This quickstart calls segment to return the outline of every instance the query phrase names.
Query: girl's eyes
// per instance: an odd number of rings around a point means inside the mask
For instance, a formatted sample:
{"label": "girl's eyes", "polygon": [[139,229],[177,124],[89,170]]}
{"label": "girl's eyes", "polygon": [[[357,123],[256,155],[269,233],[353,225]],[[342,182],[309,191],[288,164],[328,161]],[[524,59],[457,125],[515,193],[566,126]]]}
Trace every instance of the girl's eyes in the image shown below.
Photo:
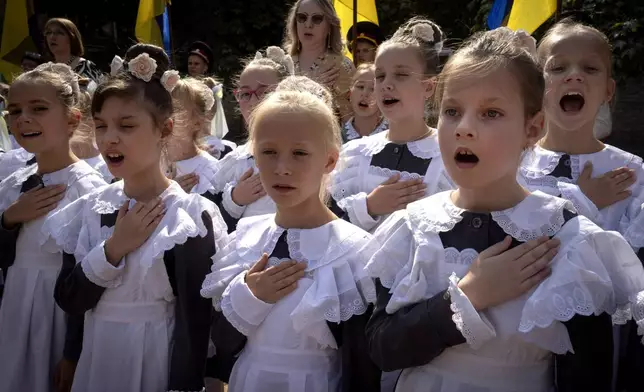
{"label": "girl's eyes", "polygon": [[275,151],[273,150],[263,150],[262,153],[264,155],[271,155],[275,154]]}
{"label": "girl's eyes", "polygon": [[34,110],[38,112],[43,111],[49,110],[48,109],[47,107],[42,107],[42,106],[40,107],[35,107]]}
{"label": "girl's eyes", "polygon": [[498,118],[502,116],[502,114],[498,111],[493,109],[489,109],[484,112],[484,117],[491,118]]}
{"label": "girl's eyes", "polygon": [[384,75],[376,75],[375,78],[375,80],[380,81],[384,80]]}
{"label": "girl's eyes", "polygon": [[444,110],[445,115],[449,116],[450,117],[454,117],[458,115],[457,109],[449,108]]}
{"label": "girl's eyes", "polygon": [[295,152],[294,150],[294,155],[299,156],[305,156],[309,155],[308,152],[301,150],[296,150]]}

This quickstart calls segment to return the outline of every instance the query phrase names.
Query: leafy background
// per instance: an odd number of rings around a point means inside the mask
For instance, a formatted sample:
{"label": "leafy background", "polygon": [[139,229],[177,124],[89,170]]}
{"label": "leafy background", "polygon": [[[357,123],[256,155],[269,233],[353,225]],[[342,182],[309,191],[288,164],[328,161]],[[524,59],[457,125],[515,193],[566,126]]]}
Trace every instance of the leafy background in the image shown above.
{"label": "leafy background", "polygon": [[[231,91],[234,78],[240,70],[240,59],[247,57],[264,47],[281,43],[285,16],[293,1],[269,0],[174,0],[171,9],[171,21],[173,29],[173,57],[180,71],[186,61],[186,48],[195,40],[203,40],[210,44],[216,56],[215,74]],[[610,141],[627,147],[640,155],[644,154],[643,117],[641,106],[644,101],[644,17],[644,0],[563,0],[563,8],[560,17],[572,16],[579,21],[590,24],[607,33],[614,47],[615,76],[619,83],[618,96],[615,115],[615,130]],[[114,53],[122,55],[133,42],[134,30],[138,1],[134,0],[34,0],[39,19],[46,20],[47,16],[66,16],[77,22],[88,47],[88,57],[106,69]],[[449,38],[447,45],[453,48],[472,33],[486,28],[486,17],[494,1],[487,0],[376,0],[381,25],[386,35],[392,34],[399,25],[411,16],[416,14],[428,16],[443,27]],[[242,137],[243,131],[231,94],[226,94],[226,111],[230,127],[235,135]],[[534,34],[538,39],[551,24],[552,19]]]}

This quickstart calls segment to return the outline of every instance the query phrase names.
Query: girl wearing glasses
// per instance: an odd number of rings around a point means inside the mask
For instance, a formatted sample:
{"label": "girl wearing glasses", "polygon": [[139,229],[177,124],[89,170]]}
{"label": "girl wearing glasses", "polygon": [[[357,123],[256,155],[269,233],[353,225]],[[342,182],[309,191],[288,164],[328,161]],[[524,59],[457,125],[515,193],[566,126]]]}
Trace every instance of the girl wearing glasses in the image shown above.
{"label": "girl wearing glasses", "polygon": [[44,29],[45,33],[46,49],[49,55],[53,58],[56,63],[63,63],[69,65],[72,70],[81,76],[92,80],[98,82],[101,73],[96,64],[82,57],[84,54],[84,48],[81,35],[77,27],[72,21],[62,18],[51,18],[46,24]]}
{"label": "girl wearing glasses", "polygon": [[332,91],[342,123],[348,121],[352,114],[352,109],[348,99],[348,94],[355,69],[353,63],[343,55],[343,46],[340,22],[331,0],[298,0],[292,7],[286,20],[287,30],[283,46],[293,59],[296,74],[307,76],[326,86]]}
{"label": "girl wearing glasses", "polygon": [[[214,178],[214,185],[217,197],[216,201],[228,226],[229,232],[234,231],[237,220],[243,217],[275,212],[275,206],[271,199],[267,197],[257,174],[257,169],[254,160],[247,143],[238,147],[218,162],[218,169]],[[268,47],[263,55],[260,51],[252,60],[248,61],[239,78],[235,96],[246,124],[253,109],[259,103],[266,93],[272,90],[280,81],[293,73],[293,63],[291,57],[278,47]]]}

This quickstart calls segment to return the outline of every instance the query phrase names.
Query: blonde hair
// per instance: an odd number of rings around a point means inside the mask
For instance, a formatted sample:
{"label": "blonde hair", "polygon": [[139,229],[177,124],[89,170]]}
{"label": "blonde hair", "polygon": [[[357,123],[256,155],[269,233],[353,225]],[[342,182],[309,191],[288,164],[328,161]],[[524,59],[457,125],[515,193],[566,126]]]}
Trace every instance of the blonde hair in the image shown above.
{"label": "blonde hair", "polygon": [[513,75],[519,86],[524,106],[524,114],[530,118],[542,110],[545,85],[542,69],[525,45],[520,36],[509,29],[504,27],[493,30],[474,34],[465,43],[448,61],[438,78],[435,97],[437,107],[439,107],[445,90],[446,84],[451,81],[473,77],[483,78],[500,69],[506,69]]}
{"label": "blonde hair", "polygon": [[202,140],[210,134],[210,128],[212,116],[212,111],[215,106],[213,93],[206,83],[198,79],[189,77],[179,80],[171,93],[173,100],[174,113],[173,117],[175,124],[181,127],[188,127],[192,120],[198,119],[203,126],[193,134],[192,139],[196,146],[203,147]]}
{"label": "blonde hair", "polygon": [[334,110],[334,105],[333,96],[327,88],[306,76],[289,76],[281,81],[276,88],[274,92],[284,91],[303,92],[307,92],[312,94],[319,98],[333,110]]}
{"label": "blonde hair", "polygon": [[48,62],[39,66],[32,70],[22,74],[15,79],[10,89],[14,86],[21,82],[29,82],[42,83],[55,89],[57,97],[68,113],[75,109],[78,109],[79,104],[80,90],[77,73],[76,75],[69,66],[65,64]]}
{"label": "blonde hair", "polygon": [[362,73],[367,72],[375,72],[375,65],[372,63],[361,63],[356,69],[351,81],[351,86],[353,86],[356,82]]}
{"label": "blonde hair", "polygon": [[382,43],[378,48],[377,55],[381,53],[383,49],[389,46],[396,46],[409,47],[417,49],[420,61],[423,65],[425,76],[435,76],[438,72],[440,61],[439,55],[442,49],[445,36],[440,27],[435,23],[428,19],[417,16],[412,18],[398,28],[392,37]]}
{"label": "blonde hair", "polygon": [[79,124],[70,140],[70,146],[75,155],[82,159],[93,158],[92,153],[96,151],[95,142],[95,127],[92,114],[91,113],[91,95],[86,91],[82,91],[79,96],[79,103],[78,108],[80,111],[81,115]]}
{"label": "blonde hair", "polygon": [[[339,154],[342,143],[340,128],[333,111],[331,107],[320,98],[311,92],[299,90],[292,91],[282,90],[271,94],[263,100],[259,104],[252,113],[249,122],[249,140],[250,148],[254,150],[254,144],[256,129],[259,122],[264,115],[275,112],[282,114],[305,114],[318,123],[324,131],[325,147],[326,151],[331,151]],[[320,186],[320,198],[325,204],[328,199],[327,185],[328,179],[328,175],[322,179]]]}
{"label": "blonde hair", "polygon": [[557,23],[549,29],[541,40],[538,47],[537,53],[540,64],[544,66],[550,53],[553,37],[558,36],[589,35],[599,46],[602,56],[605,59],[608,70],[608,76],[612,77],[612,47],[608,38],[603,32],[593,27],[572,21],[572,19],[568,18]]}
{"label": "blonde hair", "polygon": [[[341,30],[340,20],[331,1],[329,0],[314,0],[317,5],[321,8],[324,14],[325,22],[329,24],[329,33],[327,41],[328,52],[338,55],[342,55],[344,49],[343,38]],[[298,55],[301,49],[301,45],[298,38],[297,31],[297,26],[296,15],[303,0],[297,0],[291,8],[285,22],[286,28],[283,43],[284,49],[292,56]]]}
{"label": "blonde hair", "polygon": [[265,49],[264,54],[260,51],[257,52],[255,56],[247,59],[244,62],[243,68],[237,79],[237,85],[239,85],[239,80],[244,72],[254,67],[263,67],[268,68],[274,71],[280,81],[289,76],[294,75],[294,67],[292,58],[285,53],[283,49],[275,46],[270,46]]}

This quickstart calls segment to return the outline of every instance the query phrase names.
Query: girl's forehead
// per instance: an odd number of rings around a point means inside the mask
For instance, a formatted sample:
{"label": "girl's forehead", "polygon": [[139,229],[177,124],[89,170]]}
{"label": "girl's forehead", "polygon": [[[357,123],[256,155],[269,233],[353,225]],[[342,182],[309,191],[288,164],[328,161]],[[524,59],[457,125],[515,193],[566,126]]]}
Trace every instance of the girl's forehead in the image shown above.
{"label": "girl's forehead", "polygon": [[279,78],[276,71],[270,67],[262,66],[253,66],[246,68],[242,73],[240,77],[240,87],[255,87],[261,85],[273,85],[279,83]]}
{"label": "girl's forehead", "polygon": [[576,32],[569,34],[560,34],[552,36],[546,43],[547,58],[558,57],[598,57],[604,60],[610,61],[610,49],[608,44],[593,34],[588,32]]}
{"label": "girl's forehead", "polygon": [[28,80],[19,80],[12,84],[9,90],[8,98],[9,102],[20,100],[32,100],[38,99],[50,101],[55,101],[57,97],[56,90],[53,86],[48,84],[44,81]]}

